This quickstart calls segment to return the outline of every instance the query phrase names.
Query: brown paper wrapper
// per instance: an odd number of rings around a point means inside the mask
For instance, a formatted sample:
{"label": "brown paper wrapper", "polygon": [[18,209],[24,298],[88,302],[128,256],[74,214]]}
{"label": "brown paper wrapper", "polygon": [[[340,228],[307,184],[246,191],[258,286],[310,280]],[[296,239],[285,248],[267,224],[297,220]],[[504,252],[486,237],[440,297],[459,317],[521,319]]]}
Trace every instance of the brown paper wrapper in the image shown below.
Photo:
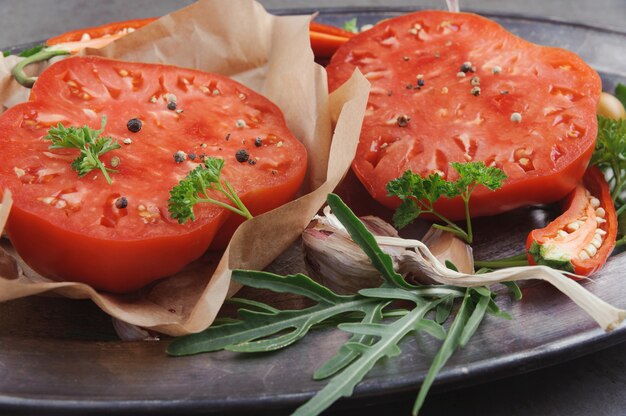
{"label": "brown paper wrapper", "polygon": [[[176,275],[162,280],[137,293],[125,295],[101,293],[82,283],[50,281],[34,272],[22,262],[7,240],[2,240],[0,247],[0,302],[36,294],[51,293],[75,299],[89,298],[110,315],[125,322],[171,335],[179,335],[201,331],[211,324],[225,299],[240,288],[231,281],[231,269],[263,269],[284,251],[300,234],[345,174],[354,156],[369,91],[369,83],[358,72],[338,91],[328,96],[325,70],[313,62],[313,54],[309,46],[309,16],[274,16],[266,12],[260,4],[250,0],[204,0],[164,17],[100,50],[88,50],[83,53],[125,60],[169,64],[223,74],[235,79],[269,98],[281,108],[292,131],[307,147],[309,158],[308,184],[303,191],[313,190],[291,203],[247,221],[239,227],[223,255],[209,253]],[[11,57],[0,60],[0,101],[6,108],[27,99],[28,91],[10,79],[10,70],[16,58]]]}

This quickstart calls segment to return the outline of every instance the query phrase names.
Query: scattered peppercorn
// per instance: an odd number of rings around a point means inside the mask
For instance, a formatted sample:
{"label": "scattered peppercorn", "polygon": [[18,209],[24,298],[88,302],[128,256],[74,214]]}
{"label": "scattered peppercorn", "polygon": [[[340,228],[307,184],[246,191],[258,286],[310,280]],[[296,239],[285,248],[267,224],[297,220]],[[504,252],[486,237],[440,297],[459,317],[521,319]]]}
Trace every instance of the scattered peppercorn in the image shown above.
{"label": "scattered peppercorn", "polygon": [[237,161],[241,163],[245,162],[249,160],[249,156],[248,152],[244,149],[241,149],[237,151],[235,156]]}
{"label": "scattered peppercorn", "polygon": [[243,119],[239,119],[237,120],[236,121],[236,127],[241,128],[246,127],[246,123]]}
{"label": "scattered peppercorn", "polygon": [[126,197],[119,197],[115,202],[115,207],[118,209],[123,209],[127,208],[128,205],[128,201]]}
{"label": "scattered peppercorn", "polygon": [[471,85],[475,86],[479,86],[480,84],[480,78],[476,76],[473,76],[470,81]]}
{"label": "scattered peppercorn", "polygon": [[410,121],[410,117],[407,115],[400,115],[397,119],[397,123],[399,127],[405,127],[407,126],[409,121]]}
{"label": "scattered peppercorn", "polygon": [[123,143],[126,145],[128,145],[132,143],[132,139],[130,138],[125,138],[124,140],[123,138]]}
{"label": "scattered peppercorn", "polygon": [[261,147],[263,143],[262,144],[262,139],[260,137],[256,137],[255,140],[254,145],[257,147]]}
{"label": "scattered peppercorn", "polygon": [[424,79],[418,79],[417,84],[420,88],[421,87],[425,85],[425,83]]}
{"label": "scattered peppercorn", "polygon": [[472,70],[472,66],[471,62],[467,61],[461,65],[460,70],[461,72],[466,73]]}
{"label": "scattered peppercorn", "polygon": [[167,108],[172,111],[176,110],[177,106],[177,103],[174,101],[169,101],[167,104]]}
{"label": "scattered peppercorn", "polygon": [[409,61],[410,58],[407,56],[403,56],[402,60],[403,59],[405,61]]}
{"label": "scattered peppercorn", "polygon": [[471,94],[475,96],[479,96],[481,92],[481,88],[477,86],[473,87],[470,92],[472,93]]}
{"label": "scattered peppercorn", "polygon": [[406,89],[413,89],[413,85],[411,84],[407,84],[406,87]]}
{"label": "scattered peppercorn", "polygon": [[130,119],[127,123],[127,127],[130,132],[136,133],[140,131],[142,127],[142,123],[140,119],[136,118],[132,118],[134,119]]}
{"label": "scattered peppercorn", "polygon": [[513,112],[510,118],[512,122],[518,123],[522,121],[522,115],[518,112]]}
{"label": "scattered peppercorn", "polygon": [[198,156],[194,153],[190,153],[187,155],[190,160],[194,161],[197,157]]}
{"label": "scattered peppercorn", "polygon": [[202,153],[199,157],[201,161],[204,161],[206,158],[206,154]]}
{"label": "scattered peppercorn", "polygon": [[256,161],[252,159],[249,159],[248,161],[249,165],[255,165],[256,163]]}
{"label": "scattered peppercorn", "polygon": [[176,152],[175,152],[173,156],[175,162],[177,163],[181,163],[185,161],[187,157],[186,153],[181,150],[180,150]]}
{"label": "scattered peppercorn", "polygon": [[114,156],[113,158],[112,156],[110,163],[111,167],[116,168],[120,165],[120,158],[118,156]]}
{"label": "scattered peppercorn", "polygon": [[492,73],[495,74],[499,74],[501,71],[502,70],[500,66],[494,66],[492,69]]}
{"label": "scattered peppercorn", "polygon": [[230,141],[229,140],[231,136],[231,133],[227,133],[229,134],[226,134],[225,139],[226,141]]}

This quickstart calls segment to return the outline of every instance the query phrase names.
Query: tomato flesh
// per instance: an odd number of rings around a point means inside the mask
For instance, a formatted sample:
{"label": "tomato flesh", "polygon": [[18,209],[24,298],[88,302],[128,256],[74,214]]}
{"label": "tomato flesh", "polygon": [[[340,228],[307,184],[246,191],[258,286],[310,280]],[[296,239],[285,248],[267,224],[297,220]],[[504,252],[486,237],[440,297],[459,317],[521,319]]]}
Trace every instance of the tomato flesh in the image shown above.
{"label": "tomato flesh", "polygon": [[[199,204],[194,209],[197,220],[181,224],[170,218],[167,206],[170,189],[209,156],[225,159],[223,179],[228,180],[254,215],[264,212],[291,200],[303,181],[306,169],[306,152],[302,144],[290,133],[280,110],[265,98],[238,83],[223,76],[162,65],[123,62],[93,57],[73,57],[51,65],[36,82],[29,101],[11,108],[0,117],[0,144],[3,150],[3,162],[0,167],[0,189],[10,188],[14,196],[14,205],[7,227],[8,235],[18,252],[30,266],[43,275],[51,278],[85,282],[98,289],[116,292],[133,291],[156,279],[175,273],[206,250],[224,223],[230,222],[230,212],[211,204]],[[109,168],[113,157],[119,158],[118,172],[110,173],[112,184],[108,184],[100,171],[95,170],[80,179],[70,165],[79,152],[74,149],[49,150],[50,141],[42,140],[52,125],[99,128],[104,115],[108,121],[103,134],[116,140],[123,146],[100,157]],[[142,120],[142,129],[135,133],[128,130],[127,122],[134,117]],[[173,155],[180,150],[187,154],[186,160],[178,164]],[[127,208],[118,209],[115,202],[122,196],[128,200]],[[237,160],[236,153],[244,149],[250,158],[243,162]],[[234,230],[232,226],[220,239],[226,242]],[[174,98],[176,110],[167,107]],[[216,193],[213,197],[228,201]]]}
{"label": "tomato flesh", "polygon": [[[339,49],[327,67],[331,92],[343,84],[357,67],[370,80],[372,87],[353,170],[376,200],[392,208],[399,204],[399,200],[386,196],[386,184],[409,169],[425,177],[436,171],[449,180],[456,180],[456,173],[449,164],[453,162],[481,161],[504,170],[508,178],[502,189],[492,192],[482,187],[475,191],[470,202],[472,216],[492,215],[525,205],[550,202],[561,199],[577,185],[585,170],[592,153],[597,129],[595,111],[601,88],[600,76],[575,54],[561,49],[535,45],[515,36],[491,20],[473,14],[423,11],[387,20],[354,37]],[[436,205],[438,211],[448,218],[460,219],[465,217],[462,200],[441,198]]]}
{"label": "tomato flesh", "polygon": [[592,166],[587,172],[582,181],[563,203],[564,211],[560,216],[543,228],[534,230],[529,235],[527,241],[528,260],[532,264],[543,264],[571,271],[577,274],[586,276],[590,275],[602,267],[615,247],[617,232],[617,218],[609,187],[601,171]]}

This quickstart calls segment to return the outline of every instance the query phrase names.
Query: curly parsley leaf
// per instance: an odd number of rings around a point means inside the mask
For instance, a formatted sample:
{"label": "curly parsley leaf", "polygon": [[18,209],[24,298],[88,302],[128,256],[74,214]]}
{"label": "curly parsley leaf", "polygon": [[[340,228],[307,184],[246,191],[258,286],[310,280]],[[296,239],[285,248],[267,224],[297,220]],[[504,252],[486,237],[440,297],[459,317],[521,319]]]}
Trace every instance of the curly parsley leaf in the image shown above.
{"label": "curly parsley leaf", "polygon": [[[399,178],[390,181],[387,185],[388,196],[397,196],[402,202],[396,211],[393,218],[394,225],[399,228],[404,227],[423,214],[431,214],[442,221],[447,225],[437,225],[435,227],[451,232],[470,243],[473,241],[469,205],[470,196],[477,186],[482,185],[493,191],[501,187],[507,176],[503,171],[495,167],[488,167],[482,162],[458,163],[454,162],[450,165],[457,171],[459,178],[455,181],[446,181],[437,173],[432,174],[425,178],[408,170]],[[441,197],[453,198],[458,196],[462,197],[465,205],[467,230],[464,230],[454,223],[437,212],[434,204]]]}
{"label": "curly parsley leaf", "polygon": [[[189,220],[195,220],[195,215],[193,209],[196,204],[201,203],[209,203],[214,204],[231,211],[248,219],[253,217],[238,196],[236,192],[229,182],[221,179],[221,175],[225,160],[216,158],[208,157],[203,164],[190,171],[186,177],[170,190],[170,197],[168,201],[168,208],[171,218],[176,219],[182,224]],[[235,205],[233,206],[208,195],[213,192],[217,192],[222,194]]]}
{"label": "curly parsley leaf", "polygon": [[612,198],[616,203],[616,208],[620,210],[618,200],[626,183],[626,119],[616,120],[598,115],[598,131],[595,149],[592,157],[591,164],[595,165],[602,170],[609,173]]}
{"label": "curly parsley leaf", "polygon": [[80,154],[71,164],[72,169],[78,173],[79,177],[83,177],[95,169],[100,169],[105,177],[108,183],[112,183],[108,172],[118,172],[115,170],[106,168],[99,157],[115,149],[122,147],[110,137],[101,135],[104,131],[106,123],[106,117],[102,117],[101,129],[97,130],[92,129],[88,126],[84,126],[80,128],[72,127],[67,128],[61,123],[49,130],[47,135],[43,140],[49,140],[53,143],[49,147],[50,150],[69,148],[69,149],[80,149]]}

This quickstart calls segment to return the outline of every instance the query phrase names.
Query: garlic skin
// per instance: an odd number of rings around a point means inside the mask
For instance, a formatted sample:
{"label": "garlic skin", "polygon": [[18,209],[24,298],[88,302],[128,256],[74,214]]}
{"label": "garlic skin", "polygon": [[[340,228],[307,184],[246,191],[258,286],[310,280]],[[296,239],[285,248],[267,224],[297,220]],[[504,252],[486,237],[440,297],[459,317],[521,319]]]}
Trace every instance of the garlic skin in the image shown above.
{"label": "garlic skin", "polygon": [[[368,258],[358,245],[354,243],[347,232],[335,216],[330,213],[330,208],[326,207],[323,216],[316,216],[307,229],[303,232],[302,237],[307,262],[323,285],[340,294],[353,294],[364,288],[378,287],[383,281],[379,273],[371,264]],[[389,224],[377,217],[369,216],[361,219],[372,234],[399,238],[397,231]],[[386,253],[391,255],[392,259],[402,254],[406,250],[396,247],[388,247],[380,246]]]}
{"label": "garlic skin", "polygon": [[[374,232],[376,240],[382,249],[392,257],[394,269],[408,280],[424,283],[432,282],[460,287],[475,287],[510,281],[531,280],[535,279],[548,282],[566,295],[585,311],[606,331],[614,330],[626,317],[626,311],[612,306],[587,290],[577,282],[568,277],[573,274],[543,266],[530,266],[506,268],[478,275],[473,274],[473,259],[466,263],[468,257],[472,257],[471,248],[450,248],[457,244],[454,240],[446,241],[449,237],[429,232],[428,239],[433,251],[423,241],[400,238],[390,225],[379,219],[374,220],[369,216],[364,222],[369,229],[368,223],[375,222],[379,230]],[[360,288],[378,286],[382,280],[358,245],[351,240],[346,230],[329,209],[324,209],[324,216],[317,216],[311,226],[303,235],[305,250],[310,261],[322,266],[317,269],[324,276],[325,284],[331,288],[338,287],[355,294]],[[445,259],[450,260],[459,268],[458,272],[445,267]]]}

